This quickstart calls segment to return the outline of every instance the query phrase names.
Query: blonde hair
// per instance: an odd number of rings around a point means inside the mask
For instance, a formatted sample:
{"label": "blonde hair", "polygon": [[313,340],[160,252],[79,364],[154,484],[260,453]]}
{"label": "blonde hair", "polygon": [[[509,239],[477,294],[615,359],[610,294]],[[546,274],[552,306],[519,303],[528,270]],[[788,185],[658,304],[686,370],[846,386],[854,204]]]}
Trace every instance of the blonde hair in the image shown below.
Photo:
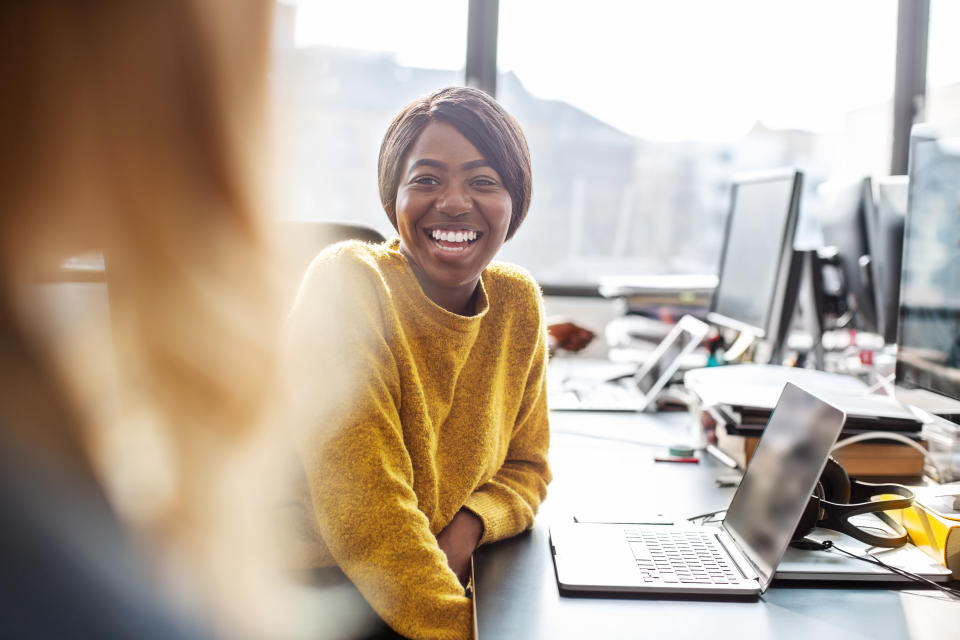
{"label": "blonde hair", "polygon": [[[270,398],[276,389],[276,348],[281,322],[260,215],[266,190],[261,181],[267,56],[272,0],[164,0],[160,2],[35,0],[0,4],[0,188],[0,351],[0,380],[4,404],[18,406],[20,439],[66,463],[94,469],[120,513],[149,537],[168,579],[192,606],[214,611],[214,622],[230,635],[281,635],[266,611],[278,603],[268,595],[272,564],[261,527],[274,469]],[[16,290],[46,264],[82,249],[103,251],[109,285],[113,344],[107,345],[82,332],[54,348],[36,339],[16,311]],[[117,387],[109,366],[98,367],[108,350],[116,354]],[[101,402],[106,393],[117,401]]]}

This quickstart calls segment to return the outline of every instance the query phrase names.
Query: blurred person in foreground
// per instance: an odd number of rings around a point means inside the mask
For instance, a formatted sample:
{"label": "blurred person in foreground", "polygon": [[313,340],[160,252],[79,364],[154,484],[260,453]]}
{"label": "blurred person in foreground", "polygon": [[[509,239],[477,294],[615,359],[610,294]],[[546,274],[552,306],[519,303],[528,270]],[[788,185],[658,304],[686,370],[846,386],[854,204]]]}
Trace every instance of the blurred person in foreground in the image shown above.
{"label": "blurred person in foreground", "polygon": [[399,237],[379,245],[355,241],[336,244],[315,258],[300,289],[290,320],[290,342],[300,367],[299,439],[304,465],[300,525],[303,542],[296,560],[304,568],[338,566],[393,631],[413,639],[469,639],[473,634],[472,608],[467,589],[472,554],[477,546],[513,536],[530,527],[550,479],[547,457],[549,434],[545,387],[547,335],[539,286],[524,269],[493,260],[504,243],[514,235],[527,213],[531,191],[530,156],[520,125],[493,99],[475,88],[454,87],[437,91],[411,103],[390,123],[381,146],[378,177],[382,204]]}
{"label": "blurred person in foreground", "polygon": [[[274,470],[274,437],[267,429],[281,319],[274,309],[267,245],[260,232],[262,139],[271,0],[165,0],[157,2],[98,0],[34,0],[0,5],[0,344],[0,637],[114,638],[287,637],[298,633],[298,620],[268,547],[275,542],[262,528]],[[112,328],[68,324],[68,333],[55,340],[41,330],[43,312],[27,301],[66,257],[85,251],[103,252],[107,266]]]}

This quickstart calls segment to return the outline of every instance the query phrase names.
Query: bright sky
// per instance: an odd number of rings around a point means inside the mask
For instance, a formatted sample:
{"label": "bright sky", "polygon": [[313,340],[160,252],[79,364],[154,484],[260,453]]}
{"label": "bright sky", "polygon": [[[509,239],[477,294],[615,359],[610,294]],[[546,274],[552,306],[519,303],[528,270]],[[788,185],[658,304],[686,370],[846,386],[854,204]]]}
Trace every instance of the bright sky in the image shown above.
{"label": "bright sky", "polygon": [[463,69],[465,60],[467,25],[467,0],[283,0],[283,4],[296,4],[298,8],[295,37],[297,46],[320,44],[356,49],[390,52],[396,54],[399,63],[407,66],[446,69]]}
{"label": "bright sky", "polygon": [[[530,91],[541,98],[564,100],[632,134],[653,139],[731,140],[742,136],[757,120],[771,126],[826,130],[842,127],[845,112],[889,99],[893,95],[897,0],[500,0],[499,68],[513,71]],[[297,44],[323,44],[396,53],[399,64],[433,68],[462,69],[466,42],[467,0],[348,0],[298,0]],[[960,46],[954,32],[960,21],[960,1],[932,0],[929,79],[933,87],[960,80]]]}

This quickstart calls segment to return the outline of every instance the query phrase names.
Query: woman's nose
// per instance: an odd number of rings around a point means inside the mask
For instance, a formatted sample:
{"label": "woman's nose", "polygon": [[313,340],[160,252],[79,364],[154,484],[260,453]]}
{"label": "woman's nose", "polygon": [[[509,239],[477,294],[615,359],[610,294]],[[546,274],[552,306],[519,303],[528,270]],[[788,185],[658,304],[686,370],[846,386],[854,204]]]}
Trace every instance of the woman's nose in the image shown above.
{"label": "woman's nose", "polygon": [[439,197],[436,204],[437,209],[442,213],[453,216],[458,216],[468,212],[472,206],[472,200],[462,187],[451,186],[444,191]]}

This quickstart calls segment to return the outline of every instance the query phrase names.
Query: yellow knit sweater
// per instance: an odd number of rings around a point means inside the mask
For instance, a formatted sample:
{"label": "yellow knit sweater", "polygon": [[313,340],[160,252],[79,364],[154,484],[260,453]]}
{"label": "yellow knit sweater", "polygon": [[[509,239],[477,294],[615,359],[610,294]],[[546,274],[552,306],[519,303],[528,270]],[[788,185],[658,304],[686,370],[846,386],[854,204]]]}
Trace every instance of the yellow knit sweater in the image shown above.
{"label": "yellow knit sweater", "polygon": [[530,527],[550,479],[547,458],[549,436],[545,393],[546,332],[539,288],[527,272],[507,264],[493,263],[482,273],[476,316],[464,317],[445,311],[426,297],[396,240],[379,246],[347,241],[324,251],[311,265],[292,312],[289,328],[300,380],[297,415],[304,418],[297,437],[305,472],[302,533],[296,561],[301,567],[339,566],[377,612],[396,632],[413,639],[463,639],[472,637],[472,607],[435,538],[463,506],[477,514],[485,525],[481,544],[510,537]]}

